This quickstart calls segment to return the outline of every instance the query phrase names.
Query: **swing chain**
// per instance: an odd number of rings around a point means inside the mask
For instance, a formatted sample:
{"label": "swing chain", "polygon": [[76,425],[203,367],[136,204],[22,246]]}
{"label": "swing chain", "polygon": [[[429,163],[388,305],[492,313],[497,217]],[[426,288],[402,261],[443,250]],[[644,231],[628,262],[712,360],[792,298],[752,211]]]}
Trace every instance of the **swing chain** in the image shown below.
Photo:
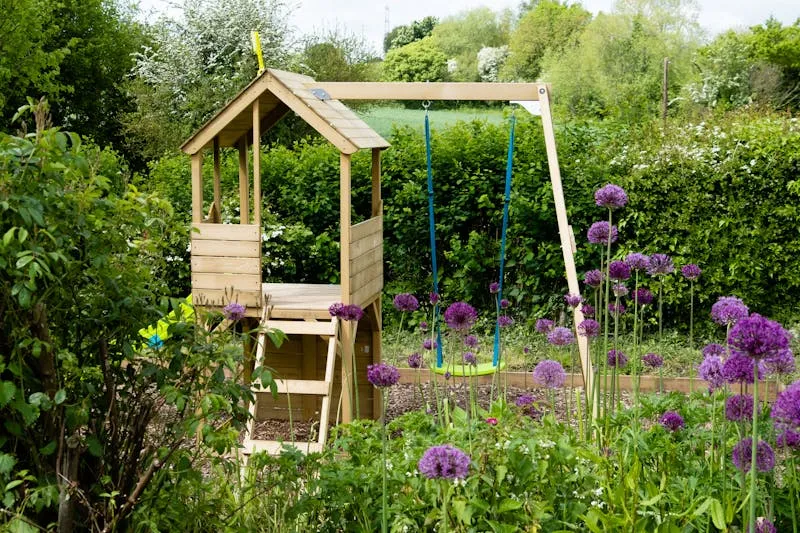
{"label": "swing chain", "polygon": [[426,112],[427,112],[431,104],[431,101],[429,100],[425,100],[422,104],[422,106]]}

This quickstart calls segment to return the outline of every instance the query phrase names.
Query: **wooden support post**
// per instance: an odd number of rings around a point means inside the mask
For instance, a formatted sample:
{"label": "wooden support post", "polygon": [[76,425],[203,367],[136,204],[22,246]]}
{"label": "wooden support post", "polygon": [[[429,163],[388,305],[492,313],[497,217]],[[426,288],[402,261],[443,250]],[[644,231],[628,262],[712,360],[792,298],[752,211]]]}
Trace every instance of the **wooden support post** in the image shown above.
{"label": "wooden support post", "polygon": [[[341,301],[346,304],[351,304],[350,267],[351,200],[351,160],[350,155],[340,152],[340,247]],[[343,392],[342,409],[342,421],[346,423],[352,421],[354,392],[353,379],[353,355],[355,334],[352,322],[344,321],[341,323],[342,363],[342,388]]]}
{"label": "wooden support post", "polygon": [[[221,217],[221,181],[220,158],[220,153],[219,138],[218,136],[213,139],[213,202],[217,217]],[[209,221],[212,222],[220,222],[220,219]]]}
{"label": "wooden support post", "polygon": [[371,199],[371,216],[374,217],[382,214],[381,183],[381,150],[378,148],[372,148],[372,163],[371,172],[372,176]]}
{"label": "wooden support post", "polygon": [[[382,336],[382,323],[381,300],[380,296],[369,306],[368,311],[372,327],[372,364],[377,364],[381,362],[382,358],[381,340]],[[373,390],[373,419],[379,419],[382,413],[382,402],[381,395],[378,390]]]}
{"label": "wooden support post", "polygon": [[[317,361],[319,357],[317,351],[318,341],[316,335],[302,335],[302,354],[301,373],[298,379],[305,380],[321,380],[318,374]],[[311,395],[302,395],[300,399],[302,406],[302,410],[304,419],[309,420],[313,418],[317,410],[318,397]]]}
{"label": "wooden support post", "polygon": [[245,133],[239,141],[239,184],[240,206],[240,224],[249,224],[249,174],[247,156],[247,136]]}
{"label": "wooden support post", "polygon": [[[549,88],[541,84],[538,89],[538,96],[541,106],[542,122],[547,155],[562,251],[564,259],[569,292],[573,294],[581,294],[575,265],[572,233],[568,221],[556,147],[549,97]],[[582,371],[586,384],[587,404],[590,398],[594,399],[593,391],[594,377],[593,367],[586,337],[578,336],[578,342]],[[580,324],[584,319],[580,306],[574,309],[574,324]],[[593,416],[597,416],[597,406],[592,404]]]}
{"label": "wooden support post", "polygon": [[202,170],[203,154],[201,149],[198,153],[192,154],[191,159],[192,191],[192,223],[202,223],[203,217],[203,183]]}
{"label": "wooden support post", "polygon": [[260,125],[260,102],[258,98],[253,102],[252,112],[253,116],[253,142],[252,146],[253,152],[254,205],[253,213],[254,215],[254,224],[260,228],[261,226],[261,176],[260,171],[261,167],[260,152],[260,138],[261,134]]}

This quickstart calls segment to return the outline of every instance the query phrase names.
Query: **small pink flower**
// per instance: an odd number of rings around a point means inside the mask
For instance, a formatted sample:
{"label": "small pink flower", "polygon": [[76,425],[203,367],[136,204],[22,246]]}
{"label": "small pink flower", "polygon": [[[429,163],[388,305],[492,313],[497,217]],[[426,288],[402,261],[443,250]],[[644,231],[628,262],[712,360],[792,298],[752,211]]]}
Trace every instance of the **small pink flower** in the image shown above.
{"label": "small pink flower", "polygon": [[491,417],[490,417],[486,419],[486,423],[492,426],[496,426],[498,423],[498,422],[497,418]]}

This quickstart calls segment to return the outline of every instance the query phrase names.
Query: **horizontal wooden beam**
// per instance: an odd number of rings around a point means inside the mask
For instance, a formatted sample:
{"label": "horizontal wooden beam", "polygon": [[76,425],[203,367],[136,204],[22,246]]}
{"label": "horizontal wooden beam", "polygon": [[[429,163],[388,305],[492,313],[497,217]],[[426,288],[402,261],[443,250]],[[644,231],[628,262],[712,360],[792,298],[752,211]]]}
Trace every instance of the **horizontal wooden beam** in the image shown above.
{"label": "horizontal wooden beam", "polygon": [[480,83],[458,82],[315,82],[307,84],[309,89],[324,89],[332,99],[345,100],[441,100],[505,101],[518,100],[527,101],[539,101],[539,88],[546,85],[533,83]]}

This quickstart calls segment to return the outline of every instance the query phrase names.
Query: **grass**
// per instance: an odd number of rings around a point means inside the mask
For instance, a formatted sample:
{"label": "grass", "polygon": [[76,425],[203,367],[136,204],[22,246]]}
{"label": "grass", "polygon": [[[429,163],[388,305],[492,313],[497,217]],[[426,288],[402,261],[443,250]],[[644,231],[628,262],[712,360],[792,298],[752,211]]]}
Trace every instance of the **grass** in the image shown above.
{"label": "grass", "polygon": [[[387,138],[391,135],[392,127],[396,125],[397,127],[410,126],[422,130],[424,126],[424,118],[425,112],[421,104],[419,108],[411,109],[400,106],[375,106],[359,110],[358,114],[366,123],[383,137]],[[457,109],[441,109],[437,110],[434,102],[429,111],[431,128],[444,128],[452,125],[459,121],[483,120],[493,124],[502,124],[506,119],[503,110],[498,108],[473,108],[465,107]]]}

